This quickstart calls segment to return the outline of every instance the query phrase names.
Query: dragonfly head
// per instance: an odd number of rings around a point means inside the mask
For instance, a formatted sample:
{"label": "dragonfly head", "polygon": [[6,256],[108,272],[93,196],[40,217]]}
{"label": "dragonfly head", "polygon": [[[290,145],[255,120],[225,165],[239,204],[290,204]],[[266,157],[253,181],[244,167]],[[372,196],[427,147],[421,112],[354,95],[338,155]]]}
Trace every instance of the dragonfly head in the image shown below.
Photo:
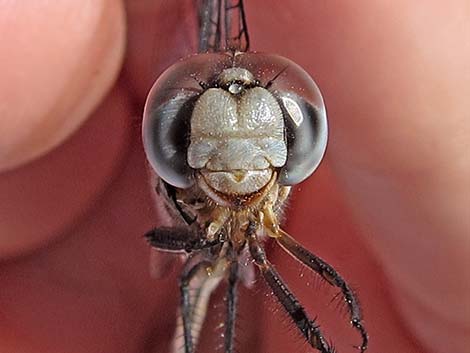
{"label": "dragonfly head", "polygon": [[157,174],[168,183],[178,188],[187,188],[202,182],[205,186],[222,195],[244,196],[259,192],[274,178],[277,183],[288,186],[296,184],[307,178],[318,166],[326,149],[327,135],[326,113],[322,98],[317,86],[304,70],[289,60],[278,56],[255,53],[240,53],[232,55],[222,53],[197,54],[172,66],[157,80],[149,95],[145,108],[143,130],[144,145],[148,160]]}

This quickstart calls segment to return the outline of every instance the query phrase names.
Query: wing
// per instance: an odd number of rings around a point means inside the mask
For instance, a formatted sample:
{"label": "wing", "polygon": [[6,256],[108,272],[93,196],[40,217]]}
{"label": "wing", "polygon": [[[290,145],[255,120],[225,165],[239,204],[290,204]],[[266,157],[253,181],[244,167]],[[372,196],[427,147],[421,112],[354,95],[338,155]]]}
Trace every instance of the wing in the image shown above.
{"label": "wing", "polygon": [[[226,274],[227,262],[225,258],[220,258],[212,268],[210,275],[206,272],[202,272],[195,277],[191,282],[190,290],[191,294],[191,334],[193,341],[193,346],[196,347],[199,340],[200,334],[206,315],[209,302],[211,295],[218,286]],[[181,314],[179,310],[177,320],[177,325],[173,340],[172,353],[184,353],[184,343],[183,322]]]}

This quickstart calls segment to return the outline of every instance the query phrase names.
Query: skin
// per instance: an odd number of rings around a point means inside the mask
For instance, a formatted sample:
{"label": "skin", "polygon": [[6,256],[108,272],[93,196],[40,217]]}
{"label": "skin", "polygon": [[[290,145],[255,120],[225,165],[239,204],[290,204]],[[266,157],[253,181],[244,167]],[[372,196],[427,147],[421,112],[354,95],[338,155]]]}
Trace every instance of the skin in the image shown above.
{"label": "skin", "polygon": [[[174,327],[176,273],[158,281],[148,275],[148,248],[140,235],[162,222],[154,213],[140,137],[140,118],[147,91],[160,72],[174,61],[194,51],[193,24],[188,2],[94,0],[93,1],[0,2],[1,63],[0,100],[0,259],[0,347],[6,352],[165,352]],[[291,1],[297,5],[285,10],[286,1],[266,2],[252,0],[246,3],[253,50],[278,53],[297,62],[313,75],[323,92],[330,117],[330,142],[326,159],[314,177],[295,188],[286,229],[304,245],[334,265],[358,289],[371,339],[370,352],[463,352],[470,343],[470,225],[469,164],[470,46],[466,45],[470,30],[470,8],[467,1],[419,3],[401,0],[390,3],[370,1]],[[240,352],[285,352],[302,341],[265,309],[263,292],[242,292]],[[269,255],[312,313],[321,306],[311,298],[297,267],[274,249]],[[203,352],[212,351],[213,341],[203,337]],[[335,337],[335,322],[327,337]],[[340,314],[331,321],[347,321]]]}

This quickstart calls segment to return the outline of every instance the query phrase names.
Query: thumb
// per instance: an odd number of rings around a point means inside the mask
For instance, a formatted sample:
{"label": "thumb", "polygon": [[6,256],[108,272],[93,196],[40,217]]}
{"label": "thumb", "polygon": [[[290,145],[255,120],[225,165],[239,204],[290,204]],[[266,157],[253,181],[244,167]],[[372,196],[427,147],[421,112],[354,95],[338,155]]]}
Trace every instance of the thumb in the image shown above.
{"label": "thumb", "polygon": [[[82,147],[91,149],[97,146],[91,133],[98,137],[107,125],[115,122],[108,119],[97,119],[64,149],[57,150],[35,163],[30,163],[22,168],[17,167],[45,154],[60,144],[82,125],[110,87],[119,69],[124,47],[124,13],[122,3],[117,0],[102,0],[83,2],[0,2],[0,51],[7,54],[2,57],[0,89],[0,196],[0,257],[14,256],[37,247],[54,237],[68,224],[78,216],[94,196],[97,189],[109,179],[109,158],[104,162],[104,156],[116,152],[121,143],[108,143],[99,147],[102,153],[92,153],[93,158],[83,158],[89,152]],[[114,102],[110,107],[120,107],[119,103]],[[119,108],[114,108],[114,115],[120,112]]]}
{"label": "thumb", "polygon": [[5,54],[2,58],[0,92],[2,118],[0,122],[0,171],[13,168],[44,154],[59,144],[79,127],[101,100],[115,78],[119,69],[124,47],[124,20],[122,4],[115,0],[106,0],[87,2],[52,2],[40,0],[33,3],[25,2],[1,2],[0,7],[0,32],[2,39],[0,46],[0,51]]}

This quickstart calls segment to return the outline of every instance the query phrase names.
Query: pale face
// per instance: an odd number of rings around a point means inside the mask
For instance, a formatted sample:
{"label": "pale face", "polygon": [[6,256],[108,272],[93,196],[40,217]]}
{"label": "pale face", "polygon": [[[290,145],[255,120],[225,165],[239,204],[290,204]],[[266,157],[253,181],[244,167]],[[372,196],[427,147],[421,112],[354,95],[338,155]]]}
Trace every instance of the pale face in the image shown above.
{"label": "pale face", "polygon": [[248,70],[240,68],[231,68],[223,71],[219,76],[218,81],[221,88],[211,88],[205,91],[197,100],[191,117],[191,124],[190,143],[187,154],[189,167],[199,170],[206,183],[215,190],[224,194],[233,194],[244,195],[256,192],[263,188],[273,177],[273,168],[278,168],[285,165],[287,158],[287,146],[285,140],[285,132],[284,120],[281,108],[278,102],[271,92],[264,88],[255,86],[253,77]]}

